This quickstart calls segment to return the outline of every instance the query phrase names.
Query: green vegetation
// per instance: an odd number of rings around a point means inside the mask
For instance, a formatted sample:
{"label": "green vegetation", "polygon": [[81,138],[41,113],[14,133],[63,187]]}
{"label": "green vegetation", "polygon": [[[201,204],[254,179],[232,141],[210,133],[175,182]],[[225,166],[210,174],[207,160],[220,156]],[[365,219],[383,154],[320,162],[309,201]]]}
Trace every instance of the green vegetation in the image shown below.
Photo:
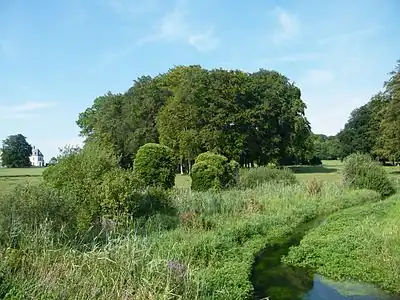
{"label": "green vegetation", "polygon": [[143,76],[137,79],[127,92],[120,94],[109,93],[95,99],[93,105],[80,115],[77,122],[83,136],[110,148],[119,161],[119,165],[124,168],[131,168],[138,149],[146,143],[159,143],[170,147],[180,160],[181,169],[189,173],[192,163],[199,154],[209,151],[223,155],[229,159],[237,161],[241,166],[253,164],[266,165],[271,162],[282,164],[290,164],[309,160],[312,156],[312,145],[310,125],[305,116],[305,105],[301,98],[301,91],[289,79],[278,72],[261,69],[257,72],[249,73],[237,70],[228,70],[218,69],[208,70],[196,65],[175,67],[155,77]]}
{"label": "green vegetation", "polygon": [[395,162],[400,160],[400,83],[400,60],[398,60],[396,65],[389,78],[384,85],[384,91],[378,93],[371,98],[369,102],[353,111],[343,129],[337,135],[328,137],[323,135],[315,135],[314,142],[316,153],[321,159],[331,159],[344,158],[353,153],[359,153],[368,154],[379,160],[384,162],[389,161]]}
{"label": "green vegetation", "polygon": [[32,184],[39,183],[42,179],[42,174],[44,170],[43,168],[14,168],[16,169],[8,168],[0,168],[0,193],[9,191],[18,185],[27,183]]}
{"label": "green vegetation", "polygon": [[243,188],[253,188],[263,184],[267,182],[282,182],[288,184],[293,184],[297,182],[296,176],[290,169],[286,168],[282,169],[278,169],[266,167],[257,167],[259,168],[244,169],[240,170],[239,182],[239,186]]}
{"label": "green vegetation", "polygon": [[[0,192],[0,298],[7,299],[247,299],[254,292],[251,277],[255,255],[266,246],[290,237],[301,225],[320,217],[327,218],[326,222],[311,231],[298,247],[292,249],[285,261],[293,264],[308,266],[332,278],[349,278],[365,280],[396,292],[400,291],[399,273],[400,267],[398,237],[395,231],[399,214],[398,194],[389,198],[399,186],[399,168],[383,168],[369,156],[385,161],[398,159],[399,89],[400,63],[385,87],[385,93],[379,94],[368,106],[354,112],[342,132],[336,137],[313,136],[304,112],[305,108],[300,91],[289,79],[277,72],[263,70],[253,73],[222,70],[205,70],[199,66],[177,67],[155,77],[140,77],[125,94],[110,93],[95,99],[94,104],[79,116],[78,123],[86,140],[83,148],[65,148],[44,172],[42,181],[38,170],[37,182],[14,188],[8,187]],[[0,169],[0,184],[7,185],[13,178],[24,179],[22,170]],[[320,158],[346,159],[344,165],[338,161],[321,164]]]}
{"label": "green vegetation", "polygon": [[199,155],[196,159],[190,174],[192,181],[191,189],[199,191],[205,191],[211,189],[219,190],[237,185],[237,178],[239,170],[239,166],[237,162],[228,160],[225,156],[210,152],[206,152]]}
{"label": "green vegetation", "polygon": [[29,157],[31,155],[32,149],[31,145],[26,142],[26,137],[21,134],[12,135],[5,139],[2,143],[2,148],[0,152],[1,158],[0,160],[2,165],[7,167],[14,168],[20,168],[29,167],[31,164]]}
{"label": "green vegetation", "polygon": [[390,196],[395,193],[395,189],[388,175],[381,165],[374,161],[372,159],[369,155],[361,154],[350,154],[346,159],[344,165],[343,172],[343,179],[344,183],[351,187],[368,189],[377,191],[384,197]]}
{"label": "green vegetation", "polygon": [[292,249],[285,261],[294,265],[311,267],[319,273],[338,280],[354,279],[376,284],[387,290],[400,294],[400,234],[398,229],[400,225],[400,198],[398,194],[386,200],[378,203],[368,204],[343,211],[329,217],[325,223],[308,233],[299,246]]}
{"label": "green vegetation", "polygon": [[[142,226],[136,225],[136,233],[121,233],[110,234],[101,247],[98,243],[86,246],[72,242],[64,243],[56,236],[64,236],[65,232],[56,235],[54,221],[63,222],[56,214],[40,227],[17,226],[9,232],[18,232],[18,248],[10,248],[7,242],[1,253],[4,285],[8,287],[7,292],[16,299],[53,297],[58,298],[62,295],[69,297],[85,298],[95,294],[98,299],[105,299],[117,295],[135,296],[137,299],[167,297],[173,294],[181,295],[185,299],[224,299],[231,297],[238,299],[244,299],[252,290],[249,280],[250,269],[254,255],[269,241],[287,235],[299,224],[320,214],[326,214],[339,209],[379,199],[377,193],[366,191],[349,191],[335,185],[326,186],[321,197],[309,197],[303,185],[291,185],[267,184],[251,190],[229,190],[223,193],[208,192],[194,193],[177,190],[172,197],[179,219],[169,219],[170,229],[166,230],[166,218],[161,216],[148,219]],[[31,202],[38,198],[37,192],[24,191],[22,201]],[[180,266],[189,273],[188,277],[177,275],[171,265]],[[28,208],[33,216],[46,205],[33,205]],[[9,204],[8,196],[0,200]],[[38,224],[33,219],[31,225]],[[63,210],[65,206],[57,206]]]}
{"label": "green vegetation", "polygon": [[168,189],[173,187],[175,183],[175,170],[176,164],[174,154],[172,150],[169,147],[153,143],[149,143],[140,147],[137,153],[134,163],[134,169],[137,176],[146,186],[158,186],[162,188]]}

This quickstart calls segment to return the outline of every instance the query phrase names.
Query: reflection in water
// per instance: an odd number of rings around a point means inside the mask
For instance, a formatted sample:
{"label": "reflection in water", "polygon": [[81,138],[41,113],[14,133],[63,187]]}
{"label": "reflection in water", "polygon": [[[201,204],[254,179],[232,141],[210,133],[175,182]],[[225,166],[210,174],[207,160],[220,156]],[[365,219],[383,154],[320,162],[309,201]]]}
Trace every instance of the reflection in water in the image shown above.
{"label": "reflection in water", "polygon": [[259,254],[254,263],[251,278],[254,289],[254,298],[259,299],[282,300],[341,300],[345,299],[362,300],[400,300],[400,296],[390,296],[369,285],[357,283],[344,283],[336,282],[314,274],[311,269],[292,267],[281,263],[281,258],[288,253],[290,247],[299,244],[306,231],[317,225],[322,220],[315,220],[298,227],[294,234],[289,237],[276,241],[276,243],[269,245]]}

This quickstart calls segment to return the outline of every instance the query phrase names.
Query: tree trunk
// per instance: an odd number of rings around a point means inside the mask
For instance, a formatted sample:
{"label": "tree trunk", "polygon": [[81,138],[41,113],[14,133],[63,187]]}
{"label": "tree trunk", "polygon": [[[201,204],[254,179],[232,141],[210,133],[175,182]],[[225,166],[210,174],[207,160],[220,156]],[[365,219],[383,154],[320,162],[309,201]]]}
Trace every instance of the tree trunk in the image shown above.
{"label": "tree trunk", "polygon": [[183,169],[183,158],[181,155],[180,160],[180,172],[182,176],[184,174]]}

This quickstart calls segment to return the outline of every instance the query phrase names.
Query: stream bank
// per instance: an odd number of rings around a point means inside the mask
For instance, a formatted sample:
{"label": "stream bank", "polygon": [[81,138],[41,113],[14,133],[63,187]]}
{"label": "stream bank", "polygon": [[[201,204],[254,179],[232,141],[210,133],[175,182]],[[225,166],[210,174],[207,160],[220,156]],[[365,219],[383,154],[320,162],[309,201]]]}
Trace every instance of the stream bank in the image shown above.
{"label": "stream bank", "polygon": [[307,231],[319,225],[324,222],[325,217],[320,217],[311,221],[304,223],[297,227],[291,235],[277,240],[275,242],[268,245],[257,255],[252,268],[251,279],[254,289],[254,299],[259,300],[263,299],[274,300],[326,300],[324,299],[335,300],[351,299],[358,300],[400,300],[400,296],[391,295],[371,285],[367,284],[351,282],[339,282],[328,279],[315,273],[312,269],[299,267],[290,266],[282,263],[281,258],[289,252],[290,247],[298,245]]}

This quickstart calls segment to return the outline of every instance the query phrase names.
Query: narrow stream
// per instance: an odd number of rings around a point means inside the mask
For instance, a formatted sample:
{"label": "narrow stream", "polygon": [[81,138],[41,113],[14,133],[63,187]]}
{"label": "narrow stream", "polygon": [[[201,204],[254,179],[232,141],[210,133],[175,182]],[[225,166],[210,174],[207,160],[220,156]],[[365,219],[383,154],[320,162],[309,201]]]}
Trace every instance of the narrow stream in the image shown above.
{"label": "narrow stream", "polygon": [[256,258],[252,270],[251,279],[254,289],[254,299],[259,300],[263,299],[267,300],[340,300],[344,299],[365,300],[400,300],[400,296],[396,296],[390,295],[368,284],[364,284],[349,282],[337,282],[316,274],[311,269],[293,267],[286,265],[281,262],[281,258],[288,253],[290,247],[298,245],[307,231],[321,223],[323,218],[313,220],[298,227],[292,235],[281,239],[263,249]]}

